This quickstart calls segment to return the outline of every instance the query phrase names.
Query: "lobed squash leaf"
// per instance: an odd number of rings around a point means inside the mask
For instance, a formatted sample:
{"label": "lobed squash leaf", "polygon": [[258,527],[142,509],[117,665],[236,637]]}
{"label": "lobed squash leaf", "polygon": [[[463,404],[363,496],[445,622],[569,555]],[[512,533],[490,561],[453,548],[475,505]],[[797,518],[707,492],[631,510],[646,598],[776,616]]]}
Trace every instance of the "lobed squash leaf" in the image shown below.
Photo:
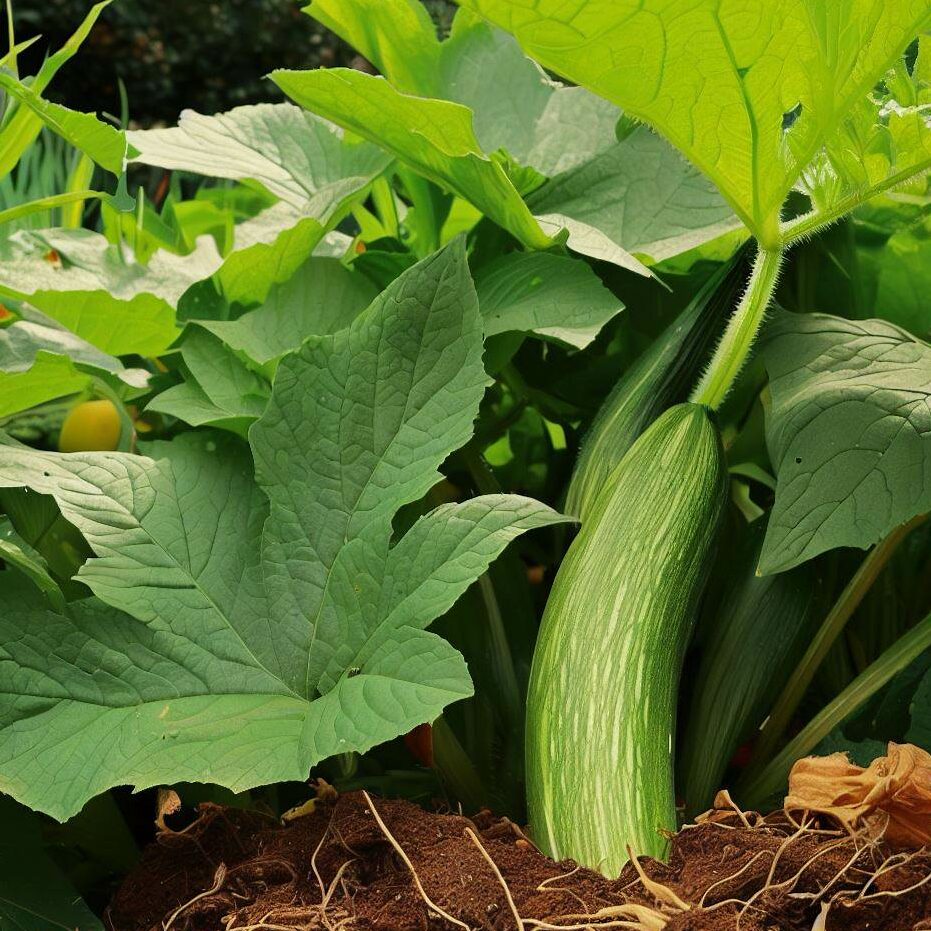
{"label": "lobed squash leaf", "polygon": [[[504,162],[544,231],[554,237],[566,228],[569,249],[647,275],[648,271],[634,253],[655,261],[683,252],[739,225],[729,206],[706,178],[672,151],[665,142],[645,131],[619,141],[615,130],[621,113],[616,106],[582,88],[562,86],[550,79],[537,64],[525,56],[513,38],[462,9],[456,16],[450,37],[439,44],[434,33],[410,29],[399,35],[395,25],[421,6],[417,0],[393,0],[374,15],[368,0],[345,0],[338,4],[317,0],[305,10],[368,56],[393,85],[407,93],[459,102],[471,111],[475,138],[483,152],[505,156]],[[415,52],[430,63],[411,70],[405,62],[415,58]],[[377,133],[382,126],[379,120],[371,129]],[[551,178],[542,191],[532,192]]]}
{"label": "lobed squash leaf", "polygon": [[588,0],[568,3],[563,0],[458,0],[460,5],[515,35],[527,53],[541,64],[653,125],[712,180],[753,234],[766,245],[778,240],[779,212],[785,198],[814,157],[931,19],[926,0],[848,0],[833,4],[818,0],[791,0],[781,4],[672,0]]}
{"label": "lobed squash leaf", "polygon": [[305,779],[314,763],[337,752],[362,751],[436,718],[445,705],[472,693],[463,657],[426,629],[521,531],[566,519],[545,506],[517,496],[495,495],[441,507],[426,515],[392,546],[392,521],[399,508],[422,497],[439,478],[438,466],[468,439],[487,381],[482,365],[481,322],[461,240],[402,274],[346,331],[309,340],[280,363],[268,409],[249,431],[250,451],[235,437],[194,431],[150,446],[147,456],[113,453],[51,454],[7,441],[0,449],[0,484],[50,495],[94,551],[77,576],[95,595],[55,611],[37,589],[7,593],[0,629],[0,790],[59,819],[68,818],[97,792],[122,783],[142,787],[177,781],[211,781],[238,791],[269,782]]}
{"label": "lobed squash leaf", "polygon": [[551,238],[542,231],[501,165],[483,152],[474,134],[470,111],[463,106],[447,101],[402,94],[384,79],[344,68],[312,71],[275,70],[270,76],[288,96],[304,107],[379,145],[429,179],[464,197],[530,248],[544,250],[553,245]]}
{"label": "lobed squash leaf", "polygon": [[135,162],[227,179],[258,182],[279,201],[235,228],[233,244],[216,273],[226,300],[244,303],[261,302],[273,284],[287,280],[306,260],[354,200],[361,198],[371,181],[386,168],[391,159],[373,145],[344,137],[340,129],[290,104],[261,104],[240,107],[211,117],[185,110],[177,127],[130,132],[127,137],[138,152]]}

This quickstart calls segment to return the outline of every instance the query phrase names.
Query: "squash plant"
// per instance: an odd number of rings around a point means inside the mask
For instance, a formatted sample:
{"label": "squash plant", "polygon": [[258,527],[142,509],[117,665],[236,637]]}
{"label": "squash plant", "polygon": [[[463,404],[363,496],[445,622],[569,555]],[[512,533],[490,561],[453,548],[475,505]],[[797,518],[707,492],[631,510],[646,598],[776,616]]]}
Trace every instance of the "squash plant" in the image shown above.
{"label": "squash plant", "polygon": [[[931,324],[920,299],[906,322],[887,295],[905,273],[884,257],[923,248],[931,151],[931,18],[925,2],[862,0],[733,10],[715,3],[467,0],[442,38],[418,0],[315,0],[306,11],[366,55],[381,75],[343,69],[272,73],[289,102],[182,115],[175,127],[100,134],[122,146],[116,173],[148,172],[149,198],[103,197],[97,227],[21,231],[4,239],[0,291],[12,310],[0,322],[0,487],[3,614],[0,620],[0,791],[61,821],[114,787],[206,783],[278,803],[314,770],[341,784],[491,806],[522,818],[525,796],[534,837],[545,850],[616,874],[631,852],[661,855],[680,802],[698,812],[726,779],[748,805],[777,796],[792,760],[826,741],[857,743],[843,728],[894,690],[924,696],[931,623],[921,578],[929,537],[916,527],[931,504],[927,413]],[[63,412],[91,397],[116,406],[121,426],[117,451],[53,452]],[[897,571],[905,580],[892,618],[874,619],[875,583]],[[887,737],[931,735],[920,700]],[[408,739],[424,767],[401,755],[397,739],[432,723],[432,747]],[[55,115],[18,90],[27,112]]]}

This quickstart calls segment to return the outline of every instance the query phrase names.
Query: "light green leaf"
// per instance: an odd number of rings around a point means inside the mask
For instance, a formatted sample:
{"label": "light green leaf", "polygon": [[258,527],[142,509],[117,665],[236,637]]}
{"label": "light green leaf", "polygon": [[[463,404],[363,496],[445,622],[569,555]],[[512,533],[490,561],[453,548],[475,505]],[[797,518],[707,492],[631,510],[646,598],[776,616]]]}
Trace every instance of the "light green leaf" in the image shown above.
{"label": "light green leaf", "polygon": [[190,285],[211,275],[221,261],[211,237],[202,237],[196,250],[186,257],[158,251],[146,266],[137,263],[129,252],[109,243],[104,236],[85,229],[20,232],[10,239],[10,254],[0,264],[0,291],[30,303],[82,339],[104,353],[154,355],[164,350],[176,336],[175,311],[179,298]]}
{"label": "light green leaf", "polygon": [[12,609],[0,614],[0,675],[8,685],[0,699],[0,788],[33,807],[63,819],[108,786],[129,783],[139,788],[174,781],[212,781],[238,791],[267,782],[305,779],[312,764],[334,753],[365,750],[436,717],[445,705],[472,692],[462,656],[426,630],[432,610],[448,606],[517,532],[563,519],[535,502],[510,497],[472,502],[426,516],[400,554],[390,547],[397,508],[420,498],[439,477],[438,467],[455,448],[468,440],[484,389],[481,323],[461,241],[405,272],[347,331],[310,340],[280,364],[269,409],[250,431],[251,453],[235,438],[194,432],[150,447],[152,458],[121,453],[50,454],[11,443],[0,447],[0,483],[52,495],[68,522],[80,530],[96,554],[78,574],[97,597],[69,604],[66,614],[51,611],[34,596],[6,598]]}
{"label": "light green leaf", "polygon": [[192,426],[211,426],[229,431],[244,437],[256,415],[244,416],[237,412],[222,408],[210,398],[193,377],[189,376],[181,383],[165,390],[155,397],[147,406],[147,410],[165,414],[177,418]]}
{"label": "light green leaf", "polygon": [[623,304],[605,287],[587,264],[578,260],[544,253],[512,253],[500,257],[478,271],[475,282],[487,337],[510,331],[533,332],[545,338],[580,349],[592,342],[604,324],[623,309]]}
{"label": "light green leaf", "polygon": [[314,0],[303,10],[354,47],[399,89],[403,92],[432,94],[431,83],[437,79],[439,44],[435,26],[423,4],[417,0]]}
{"label": "light green leaf", "polygon": [[129,132],[128,139],[139,152],[132,160],[145,164],[225,179],[258,181],[275,196],[307,215],[322,218],[332,211],[334,203],[342,200],[347,181],[363,187],[387,166],[388,160],[376,147],[363,142],[348,140],[339,129],[290,103],[243,106],[214,116],[206,116],[190,110],[183,112],[177,127]]}
{"label": "light green leaf", "polygon": [[[515,35],[527,53],[549,69],[594,92],[656,128],[714,181],[740,218],[767,247],[778,241],[779,210],[791,187],[853,106],[863,98],[931,19],[926,0],[852,0],[829,6],[817,0],[791,0],[780,4],[724,5],[712,0],[686,3],[681,0],[597,0],[568,4],[562,0],[536,0],[531,4],[502,0],[459,0],[459,4]],[[801,106],[801,112],[787,133],[783,128],[785,115]]]}
{"label": "light green leaf", "polygon": [[226,300],[242,303],[262,302],[272,284],[287,280],[310,255],[326,233],[390,162],[390,157],[371,144],[346,138],[340,129],[290,104],[264,104],[240,107],[212,117],[185,110],[177,127],[128,133],[131,142],[139,151],[136,162],[234,180],[257,181],[281,201],[234,228],[234,243],[217,274]]}
{"label": "light green leaf", "polygon": [[[737,228],[741,225],[710,182],[689,165],[659,137],[644,128],[637,130],[593,159],[551,180],[527,200],[535,215],[555,215],[554,226],[567,216],[579,227],[585,226],[600,232],[613,243],[651,263],[659,262],[687,251]],[[568,246],[575,247],[571,227]]]}
{"label": "light green leaf", "polygon": [[471,113],[467,108],[450,102],[401,94],[384,79],[349,69],[338,68],[305,72],[278,70],[270,76],[287,95],[303,106],[376,143],[432,181],[451,190],[468,200],[530,248],[547,250],[552,244],[551,238],[544,234],[500,165],[484,154],[473,133]]}
{"label": "light green leaf", "polygon": [[244,436],[247,428],[264,410],[270,395],[269,383],[253,371],[227,346],[216,336],[196,326],[187,333],[181,346],[181,354],[187,370],[184,383],[162,392],[147,405],[147,409],[176,417],[194,426],[214,425],[230,429]]}
{"label": "light green leaf", "polygon": [[519,163],[549,176],[573,168],[616,142],[615,129],[620,113],[616,107],[580,88],[565,88],[548,79],[541,68],[524,55],[513,38],[462,12],[455,18],[450,38],[440,44],[435,28],[420,0],[315,0],[304,10],[361,52],[400,92],[444,99],[464,105],[474,112],[474,132],[486,154],[503,148]]}
{"label": "light green leaf", "polygon": [[883,85],[853,106],[803,174],[800,186],[809,195],[818,214],[839,215],[879,192],[893,189],[901,191],[908,182],[918,187],[916,193],[924,193],[925,181],[919,177],[931,170],[931,101],[928,78],[925,73],[929,36],[920,36],[918,56],[910,72],[903,59],[885,77]]}
{"label": "light green leaf", "polygon": [[[382,55],[374,60],[392,83],[408,92],[451,100],[468,107],[473,114],[475,136],[484,153],[506,152],[509,159],[541,176],[561,176],[527,200],[539,224],[551,237],[568,228],[568,248],[645,275],[650,272],[630,254],[638,250],[661,259],[707,241],[740,224],[713,185],[658,138],[643,132],[618,146],[616,128],[621,113],[617,107],[580,87],[564,87],[550,80],[539,66],[524,55],[514,38],[460,10],[449,39],[438,45],[433,37],[428,55],[437,62],[420,76],[407,74],[399,81],[394,70],[410,37],[401,37],[385,22],[369,16],[367,0],[342,0],[338,14],[328,7],[325,23],[353,44],[363,31],[368,40],[362,51],[374,45]],[[407,7],[407,0],[393,0],[392,7]],[[307,9],[316,17],[318,3]]]}
{"label": "light green leaf", "polygon": [[[503,149],[520,164],[534,169],[546,176],[552,176],[579,166],[617,143],[615,129],[621,114],[617,107],[580,87],[564,87],[550,80],[539,66],[526,57],[512,37],[479,21],[469,21],[461,14],[456,19],[451,37],[442,44],[435,96],[459,103],[473,111],[475,135],[485,152]],[[421,87],[418,92],[424,94],[427,88]]]}
{"label": "light green leaf", "polygon": [[19,312],[21,319],[0,330],[0,417],[5,417],[50,400],[85,390],[95,377],[106,379],[116,388],[130,395],[138,393],[146,388],[150,374],[140,369],[125,369],[119,359],[100,351],[42,314],[24,306]]}
{"label": "light green leaf", "polygon": [[41,819],[37,815],[7,798],[0,796],[0,820],[4,828],[0,838],[0,927],[5,931],[103,931],[103,925],[85,904],[49,856],[43,843]]}
{"label": "light green leaf", "polygon": [[777,476],[776,498],[761,559],[761,572],[780,572],[835,547],[869,547],[918,514],[931,510],[931,347],[896,326],[879,320],[851,321],[819,314],[779,315],[766,330],[762,353],[770,378],[772,405],[767,427],[767,439]]}
{"label": "light green leaf", "polygon": [[100,166],[117,175],[121,174],[127,150],[126,136],[123,132],[99,120],[94,114],[75,111],[63,106],[46,101],[30,88],[6,74],[0,73],[0,87],[30,109],[46,127],[89,156]]}
{"label": "light green leaf", "polygon": [[272,363],[286,353],[297,349],[308,336],[334,333],[348,326],[375,297],[375,288],[365,276],[349,270],[338,259],[314,256],[307,261],[286,281],[273,286],[261,306],[232,321],[203,321],[199,324],[208,329],[229,346],[261,365]]}

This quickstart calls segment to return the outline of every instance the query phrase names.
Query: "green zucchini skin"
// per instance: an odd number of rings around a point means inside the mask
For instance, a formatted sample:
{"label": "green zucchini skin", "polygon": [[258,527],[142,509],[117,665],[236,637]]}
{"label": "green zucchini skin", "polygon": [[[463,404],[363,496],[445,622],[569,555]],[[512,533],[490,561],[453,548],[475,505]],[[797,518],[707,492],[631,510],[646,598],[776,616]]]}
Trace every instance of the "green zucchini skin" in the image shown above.
{"label": "green zucchini skin", "polygon": [[688,305],[623,375],[601,406],[583,440],[567,493],[565,512],[584,521],[602,485],[636,440],[665,409],[684,399],[699,374],[709,346],[722,327],[746,282],[747,264],[742,250],[734,259],[719,269],[704,285]]}
{"label": "green zucchini skin", "polygon": [[562,564],[549,597],[533,659],[529,688],[526,745],[529,815],[535,841],[555,859],[570,858],[615,877],[627,860],[627,844],[638,855],[663,856],[666,844],[659,831],[676,829],[673,757],[676,701],[682,661],[713,552],[726,498],[727,474],[719,431],[704,406],[684,403],[669,409],[644,432],[609,477]]}

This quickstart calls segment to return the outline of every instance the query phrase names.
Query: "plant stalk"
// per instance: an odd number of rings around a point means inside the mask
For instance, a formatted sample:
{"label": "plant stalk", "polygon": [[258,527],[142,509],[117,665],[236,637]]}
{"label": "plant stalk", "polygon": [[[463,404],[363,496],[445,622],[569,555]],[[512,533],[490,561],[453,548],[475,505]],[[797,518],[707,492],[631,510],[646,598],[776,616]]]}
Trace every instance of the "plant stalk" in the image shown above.
{"label": "plant stalk", "polygon": [[794,713],[830,649],[843,631],[847,623],[908,533],[925,519],[921,516],[899,527],[869,552],[830,610],[803,657],[785,686],[763,728],[754,754],[757,761],[765,761],[772,755],[781,740]]}
{"label": "plant stalk", "polygon": [[864,191],[856,191],[840,199],[833,205],[823,210],[814,210],[782,225],[782,240],[784,248],[819,232],[826,227],[839,220],[862,204],[881,194],[926,172],[931,165],[931,160],[925,160],[917,165],[913,165],[894,174]]}
{"label": "plant stalk", "polygon": [[735,794],[742,805],[751,808],[760,806],[781,791],[794,762],[811,753],[818,743],[922,653],[931,646],[931,615],[929,615],[888,649],[817,715],[806,726],[768,765],[760,774],[742,786],[738,785]]}
{"label": "plant stalk", "polygon": [[718,409],[733,386],[748,357],[762,323],[776,285],[783,254],[781,250],[760,248],[755,260],[748,286],[731,319],[708,367],[691,396],[691,402],[702,404],[714,410]]}

